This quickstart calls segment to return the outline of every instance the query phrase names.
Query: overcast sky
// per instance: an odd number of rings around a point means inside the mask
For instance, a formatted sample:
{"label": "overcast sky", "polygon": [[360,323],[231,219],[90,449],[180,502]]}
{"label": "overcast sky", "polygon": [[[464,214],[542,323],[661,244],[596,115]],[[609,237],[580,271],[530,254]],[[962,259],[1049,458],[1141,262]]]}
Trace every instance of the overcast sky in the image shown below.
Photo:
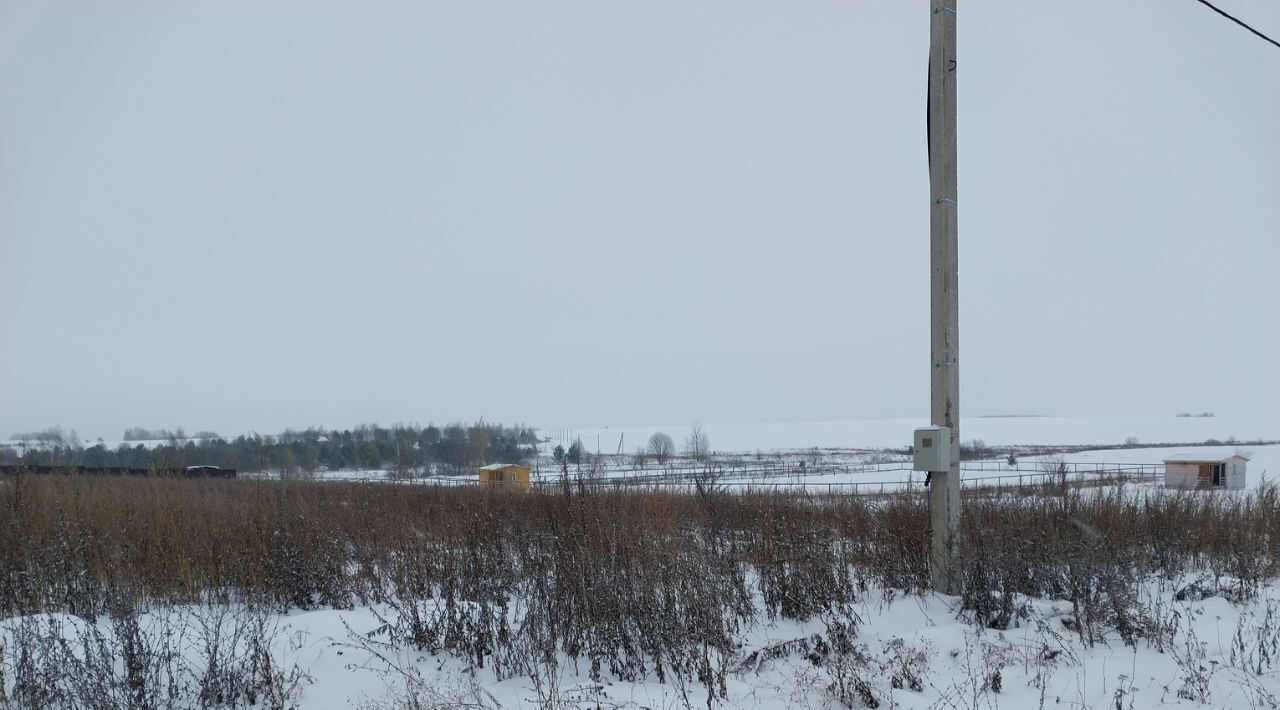
{"label": "overcast sky", "polygon": [[[925,134],[928,7],[925,0],[540,2],[2,0],[0,13],[0,436],[57,424],[89,436],[118,437],[126,426],[273,432],[292,427],[479,419],[551,427],[688,422],[767,422],[928,416],[928,193]],[[1280,387],[1280,51],[1192,0],[959,2],[961,405],[964,414],[1274,414]],[[1223,0],[1220,4],[1274,36],[1280,35],[1280,2]]]}

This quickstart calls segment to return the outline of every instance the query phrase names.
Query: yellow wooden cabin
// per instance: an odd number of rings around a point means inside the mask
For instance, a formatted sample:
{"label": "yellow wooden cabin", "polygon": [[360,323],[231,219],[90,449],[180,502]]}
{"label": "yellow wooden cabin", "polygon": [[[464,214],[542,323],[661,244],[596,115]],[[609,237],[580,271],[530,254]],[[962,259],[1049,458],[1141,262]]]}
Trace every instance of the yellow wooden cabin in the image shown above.
{"label": "yellow wooden cabin", "polygon": [[484,487],[489,487],[526,490],[530,485],[530,469],[516,464],[504,464],[496,463],[477,468],[479,486]]}

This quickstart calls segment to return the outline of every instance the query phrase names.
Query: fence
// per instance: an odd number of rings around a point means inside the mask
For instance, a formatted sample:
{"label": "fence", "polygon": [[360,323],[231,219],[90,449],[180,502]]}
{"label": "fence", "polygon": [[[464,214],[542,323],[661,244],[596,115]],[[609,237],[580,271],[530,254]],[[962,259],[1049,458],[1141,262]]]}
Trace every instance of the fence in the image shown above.
{"label": "fence", "polygon": [[[902,463],[867,466],[835,467],[814,471],[806,476],[788,475],[789,481],[745,478],[712,472],[662,479],[647,477],[604,477],[588,479],[592,485],[608,488],[638,488],[695,489],[700,485],[719,489],[784,491],[791,490],[834,495],[881,495],[898,492],[927,491],[923,473],[914,471]],[[1163,478],[1163,464],[1080,463],[1049,471],[1037,468],[1001,466],[961,466],[961,484],[966,488],[997,486],[1021,486],[1063,483],[1070,486],[1093,485],[1120,482],[1149,482]],[[801,478],[865,472],[909,472],[909,477],[895,480],[858,481],[805,481]],[[544,479],[534,482],[535,486],[560,486],[562,481]],[[966,476],[966,474],[999,471],[999,475]]]}
{"label": "fence", "polygon": [[[674,467],[661,473],[600,475],[599,471],[570,472],[569,479],[574,486],[580,478],[593,487],[609,489],[644,488],[671,490],[696,490],[699,485],[726,490],[794,491],[815,494],[877,496],[893,493],[926,491],[924,474],[911,470],[909,462],[896,461],[862,464],[790,467],[779,473],[777,468],[762,469],[713,465],[701,467]],[[963,462],[961,469],[961,486],[968,489],[1004,486],[1032,486],[1061,483],[1071,486],[1100,485],[1121,482],[1149,482],[1163,478],[1164,464],[1107,463],[1054,463],[1051,468],[1027,465],[1014,466],[992,461]],[[326,474],[315,479],[319,481],[432,485],[476,485],[474,476],[347,476]],[[894,480],[817,481],[804,479],[869,473],[907,473],[905,477]],[[558,471],[553,474],[535,475],[530,485],[538,489],[563,485],[562,474]]]}

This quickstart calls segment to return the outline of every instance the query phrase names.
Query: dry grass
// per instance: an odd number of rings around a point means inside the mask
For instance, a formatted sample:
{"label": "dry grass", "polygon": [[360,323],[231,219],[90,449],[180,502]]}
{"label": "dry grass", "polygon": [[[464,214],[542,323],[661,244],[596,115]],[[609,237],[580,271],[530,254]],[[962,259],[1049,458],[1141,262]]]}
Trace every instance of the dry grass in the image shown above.
{"label": "dry grass", "polygon": [[[548,703],[558,697],[556,668],[566,659],[594,679],[656,679],[723,699],[740,631],[760,617],[821,618],[828,632],[804,641],[815,664],[851,653],[859,619],[855,602],[872,587],[886,594],[925,592],[928,517],[924,497],[907,494],[870,499],[786,494],[598,490],[586,483],[525,493],[425,486],[21,475],[0,481],[0,619],[38,611],[67,611],[98,623],[80,636],[98,655],[56,654],[67,631],[42,617],[9,619],[13,648],[0,647],[0,705],[97,707],[101,698],[123,698],[138,708],[175,707],[176,698],[198,697],[201,707],[229,707],[261,697],[288,708],[301,671],[279,669],[266,649],[273,637],[264,620],[283,608],[369,604],[385,621],[373,634],[352,634],[350,642],[372,655],[398,649],[453,654],[502,678],[525,676]],[[976,622],[1001,629],[1019,622],[1031,596],[1070,600],[1075,609],[1074,627],[1088,644],[1116,631],[1125,642],[1167,643],[1167,624],[1140,591],[1151,574],[1174,580],[1195,571],[1195,582],[1178,581],[1178,595],[1220,594],[1244,599],[1280,572],[1280,497],[1273,486],[1249,495],[1157,492],[1149,495],[1052,487],[974,491],[963,497],[963,603]],[[230,612],[245,633],[208,645],[204,656],[191,662],[174,648],[166,626],[148,636],[137,623],[142,609],[156,606],[162,616],[182,602],[194,602],[196,627],[218,630]],[[847,701],[868,688],[855,674],[831,691]],[[414,694],[432,690],[428,681],[403,668]]]}
{"label": "dry grass", "polygon": [[[113,597],[162,603],[246,599],[278,608],[350,605],[357,602],[444,600],[503,605],[522,593],[546,595],[546,615],[562,621],[558,641],[582,645],[602,634],[625,641],[633,636],[625,627],[676,614],[654,634],[692,628],[710,644],[724,643],[730,626],[758,612],[802,619],[845,606],[868,586],[919,592],[926,588],[927,513],[923,497],[906,495],[871,501],[786,494],[687,494],[659,491],[602,491],[583,486],[570,490],[507,493],[468,488],[322,483],[20,476],[0,482],[0,616],[56,610],[91,616],[107,610]],[[1069,491],[1057,496],[968,496],[963,504],[965,601],[983,623],[1004,627],[1017,615],[1020,596],[1067,598],[1087,609],[1123,608],[1125,591],[1142,575],[1208,570],[1218,582],[1245,596],[1261,581],[1280,574],[1280,497],[1273,486],[1247,496],[1166,492],[1137,496],[1105,491]],[[1130,623],[1099,610],[1098,624]]]}

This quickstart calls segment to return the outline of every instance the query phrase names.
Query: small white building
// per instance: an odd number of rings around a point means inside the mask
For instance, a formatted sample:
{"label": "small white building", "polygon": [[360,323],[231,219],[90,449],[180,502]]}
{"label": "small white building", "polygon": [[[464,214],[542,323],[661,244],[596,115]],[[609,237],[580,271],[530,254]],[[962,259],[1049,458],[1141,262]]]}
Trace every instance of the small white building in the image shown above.
{"label": "small white building", "polygon": [[1195,454],[1173,456],[1165,460],[1165,480],[1167,488],[1188,489],[1244,489],[1246,484],[1246,464],[1248,459],[1238,453],[1221,457],[1213,455]]}

